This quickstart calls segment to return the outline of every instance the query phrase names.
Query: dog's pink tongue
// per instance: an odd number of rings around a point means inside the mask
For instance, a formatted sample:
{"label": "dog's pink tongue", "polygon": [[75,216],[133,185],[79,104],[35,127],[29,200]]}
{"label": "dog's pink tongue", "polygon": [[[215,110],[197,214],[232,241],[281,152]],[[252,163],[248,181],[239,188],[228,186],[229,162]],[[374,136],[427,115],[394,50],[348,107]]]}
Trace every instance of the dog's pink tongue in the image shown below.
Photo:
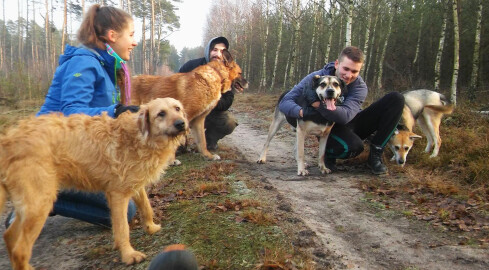
{"label": "dog's pink tongue", "polygon": [[325,99],[325,103],[328,110],[336,110],[336,108],[334,100],[330,99]]}

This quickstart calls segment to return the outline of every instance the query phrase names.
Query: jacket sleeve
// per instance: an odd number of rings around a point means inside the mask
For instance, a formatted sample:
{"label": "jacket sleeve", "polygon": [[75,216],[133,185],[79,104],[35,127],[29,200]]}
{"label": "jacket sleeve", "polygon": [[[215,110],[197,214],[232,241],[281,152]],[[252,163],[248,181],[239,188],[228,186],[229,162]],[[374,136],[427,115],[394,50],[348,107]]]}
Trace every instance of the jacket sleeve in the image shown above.
{"label": "jacket sleeve", "polygon": [[222,95],[216,106],[213,110],[214,111],[227,111],[230,107],[232,104],[234,100],[234,94],[232,91],[228,91]]}
{"label": "jacket sleeve", "polygon": [[291,89],[282,99],[279,104],[279,110],[287,116],[295,118],[300,118],[299,113],[302,108],[298,103],[299,98],[303,95],[304,90],[306,87],[310,87],[312,80],[313,76],[319,72],[315,72],[308,75],[300,82]]}
{"label": "jacket sleeve", "polygon": [[90,102],[93,100],[95,91],[95,85],[97,84],[98,74],[102,74],[105,72],[98,61],[92,57],[73,57],[67,65],[62,83],[61,100],[61,112],[65,115],[80,113],[86,114],[91,116],[103,114],[101,112],[107,112],[109,116],[114,117],[114,112],[115,104],[105,107],[90,108]]}
{"label": "jacket sleeve", "polygon": [[317,110],[323,117],[329,120],[343,125],[349,122],[361,111],[363,103],[368,93],[368,89],[366,85],[360,77],[358,77],[357,80],[350,85],[348,85],[348,94],[345,98],[344,102],[340,105],[336,107],[336,110],[332,111],[328,110],[321,104]]}

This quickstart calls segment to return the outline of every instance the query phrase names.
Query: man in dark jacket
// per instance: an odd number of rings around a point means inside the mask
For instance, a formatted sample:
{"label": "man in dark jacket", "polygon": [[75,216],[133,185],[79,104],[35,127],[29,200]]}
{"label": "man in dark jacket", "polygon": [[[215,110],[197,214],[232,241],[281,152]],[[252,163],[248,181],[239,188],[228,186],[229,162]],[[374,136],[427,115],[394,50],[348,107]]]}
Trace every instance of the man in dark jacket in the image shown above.
{"label": "man in dark jacket", "polygon": [[[225,136],[231,134],[238,124],[235,118],[228,110],[232,104],[234,99],[234,91],[228,91],[222,95],[217,105],[205,119],[205,134],[207,145],[207,149],[212,150],[217,150],[217,142]],[[189,72],[201,65],[204,65],[211,61],[222,61],[222,54],[223,50],[227,50],[229,47],[229,41],[224,37],[217,37],[210,40],[205,49],[205,57],[190,60],[183,65],[179,70],[180,73],[184,73]]]}
{"label": "man in dark jacket", "polygon": [[[286,116],[305,119],[319,115],[335,123],[327,142],[325,164],[331,171],[336,171],[336,158],[344,159],[357,156],[364,150],[363,140],[373,135],[370,141],[370,152],[367,165],[371,168],[373,174],[387,174],[387,169],[382,160],[383,149],[396,128],[402,114],[404,103],[404,97],[399,92],[392,92],[386,95],[362,111],[362,105],[368,93],[367,85],[359,75],[364,59],[363,51],[355,47],[346,47],[335,62],[327,63],[324,68],[308,75],[288,93],[284,97],[279,104],[279,108]],[[344,81],[347,87],[343,102],[337,106],[335,110],[329,110],[319,101],[306,97],[309,105],[302,108],[297,102],[300,96],[304,94],[304,90],[312,85],[312,78],[316,75],[335,75]]]}

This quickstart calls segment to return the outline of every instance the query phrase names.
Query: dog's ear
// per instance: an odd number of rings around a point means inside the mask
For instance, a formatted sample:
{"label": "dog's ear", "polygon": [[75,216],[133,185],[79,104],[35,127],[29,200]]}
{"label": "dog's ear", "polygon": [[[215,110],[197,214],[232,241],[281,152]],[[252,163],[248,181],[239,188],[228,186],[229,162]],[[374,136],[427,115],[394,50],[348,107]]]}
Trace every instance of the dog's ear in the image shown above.
{"label": "dog's ear", "polygon": [[150,123],[149,108],[146,106],[142,106],[139,112],[139,114],[137,122],[138,127],[143,136],[144,140],[145,139],[149,136],[150,132]]}
{"label": "dog's ear", "polygon": [[313,84],[313,85],[312,89],[316,89],[319,85],[320,80],[321,76],[319,75],[314,75],[312,80]]}
{"label": "dog's ear", "polygon": [[224,65],[227,67],[229,67],[230,63],[234,61],[234,60],[230,52],[226,49],[222,51],[223,61]]}
{"label": "dog's ear", "polygon": [[340,86],[342,93],[342,95],[346,95],[348,92],[346,83],[342,79],[338,77],[339,83],[340,81]]}

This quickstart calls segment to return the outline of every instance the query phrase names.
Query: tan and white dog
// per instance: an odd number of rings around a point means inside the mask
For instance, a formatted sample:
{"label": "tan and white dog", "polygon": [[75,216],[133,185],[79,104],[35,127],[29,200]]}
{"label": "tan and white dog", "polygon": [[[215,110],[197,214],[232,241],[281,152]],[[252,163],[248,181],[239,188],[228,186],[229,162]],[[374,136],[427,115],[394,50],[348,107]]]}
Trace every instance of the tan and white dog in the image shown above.
{"label": "tan and white dog", "polygon": [[[287,92],[281,95],[275,108],[273,121],[270,126],[267,138],[257,163],[262,164],[266,162],[266,157],[269,147],[270,141],[279,129],[287,122],[296,128],[296,146],[297,174],[300,176],[305,176],[309,174],[304,159],[304,144],[306,135],[314,135],[319,137],[319,147],[318,164],[320,171],[324,174],[331,173],[331,170],[326,167],[324,163],[324,159],[327,140],[334,123],[325,119],[320,116],[312,118],[298,119],[287,117],[279,110],[278,105]],[[344,82],[335,76],[321,76],[317,75],[313,77],[313,87],[303,91],[314,91],[318,98],[321,102],[321,106],[326,106],[331,110],[335,110],[335,104],[342,93],[346,86]],[[301,99],[297,102],[300,106],[305,101]]]}
{"label": "tan and white dog", "polygon": [[443,94],[434,91],[422,89],[403,92],[405,103],[399,127],[389,141],[389,145],[394,155],[391,160],[395,160],[397,164],[402,166],[406,163],[407,155],[413,146],[414,140],[422,137],[412,132],[416,122],[427,139],[427,144],[425,150],[427,153],[434,149],[429,157],[437,157],[442,142],[439,129],[443,115],[452,113],[454,108]]}

